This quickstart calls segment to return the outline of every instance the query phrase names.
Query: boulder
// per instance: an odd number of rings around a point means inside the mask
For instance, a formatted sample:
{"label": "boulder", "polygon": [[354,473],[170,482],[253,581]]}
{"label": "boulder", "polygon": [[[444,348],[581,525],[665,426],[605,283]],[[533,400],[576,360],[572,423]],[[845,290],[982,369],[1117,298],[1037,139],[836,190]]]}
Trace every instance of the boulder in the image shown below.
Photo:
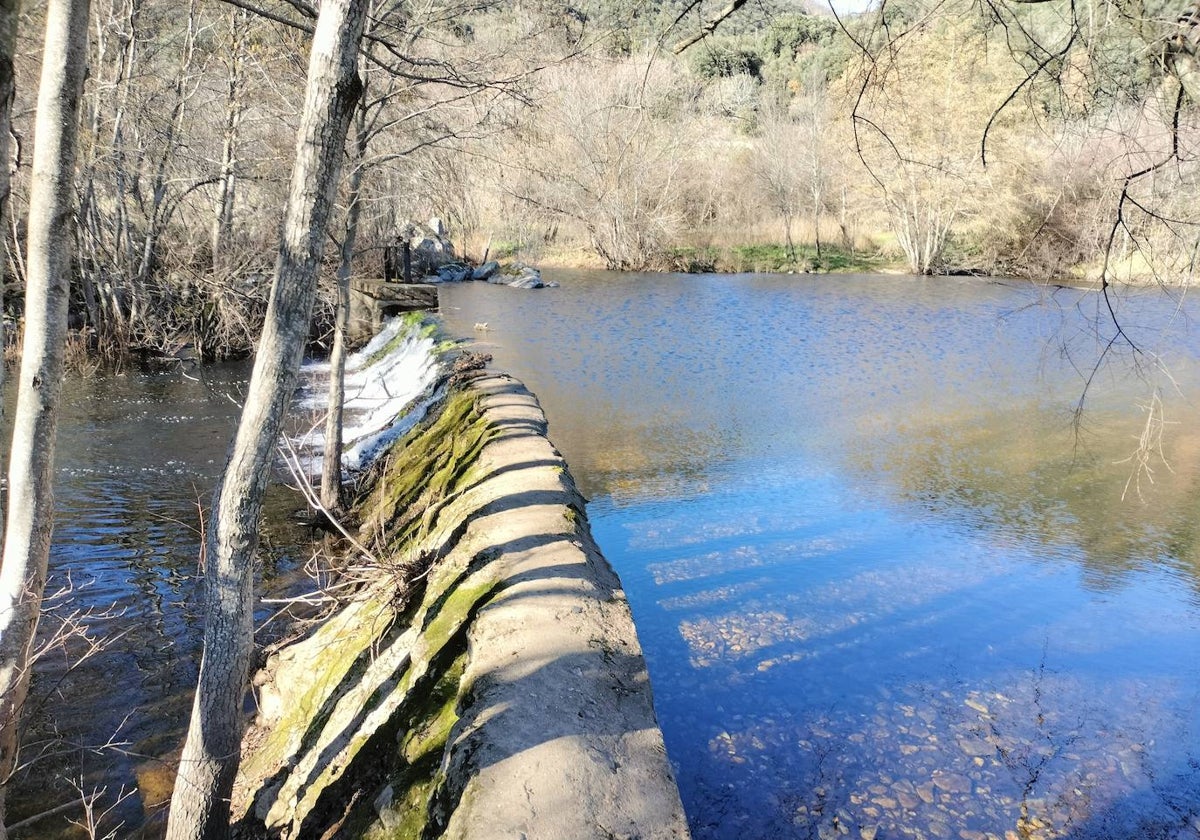
{"label": "boulder", "polygon": [[440,282],[463,282],[472,279],[473,272],[471,268],[460,263],[448,263],[437,268],[437,275]]}
{"label": "boulder", "polygon": [[[505,285],[513,288],[528,289],[542,288],[551,285],[543,281],[539,270],[519,262],[501,268],[495,262],[489,262],[472,273],[478,279],[485,279],[478,276],[483,272],[486,276],[486,282],[497,285]],[[492,269],[493,264],[496,268]]]}
{"label": "boulder", "polygon": [[508,285],[515,288],[530,289],[535,289],[545,287],[541,277],[541,273],[538,269],[522,264],[518,263],[519,273],[516,278],[511,280]]}
{"label": "boulder", "polygon": [[446,236],[446,226],[438,219],[432,219],[428,225],[408,220],[397,227],[397,244],[407,241],[410,251],[413,276],[422,276],[436,273],[441,266],[456,261],[452,244]]}
{"label": "boulder", "polygon": [[453,249],[449,242],[430,237],[417,237],[412,240],[411,250],[414,273],[419,270],[427,272],[434,270],[454,259]]}
{"label": "boulder", "polygon": [[484,263],[473,270],[472,275],[472,279],[478,281],[488,280],[498,272],[500,268],[499,262],[493,260]]}
{"label": "boulder", "polygon": [[544,284],[539,276],[523,274],[507,283],[507,285],[513,288],[526,289],[531,289],[542,288]]}

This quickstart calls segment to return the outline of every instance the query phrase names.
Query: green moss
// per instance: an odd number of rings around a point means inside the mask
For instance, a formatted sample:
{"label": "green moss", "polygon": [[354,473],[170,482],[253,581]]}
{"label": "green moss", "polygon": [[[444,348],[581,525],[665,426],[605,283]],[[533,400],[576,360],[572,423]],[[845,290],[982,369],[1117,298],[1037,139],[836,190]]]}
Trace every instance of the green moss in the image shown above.
{"label": "green moss", "polygon": [[[430,538],[442,521],[456,525],[469,515],[462,493],[482,477],[477,461],[485,443],[500,431],[488,423],[474,391],[452,393],[376,467],[371,488],[358,502],[364,536],[372,541],[376,554],[385,558],[416,558],[426,573],[398,597],[382,575],[368,610],[366,602],[340,612],[303,644],[304,671],[293,675],[282,717],[264,746],[250,754],[242,774],[267,779],[282,766],[292,765],[276,804],[295,798],[287,813],[276,816],[313,831],[344,803],[349,790],[378,791],[387,783],[395,793],[384,820],[377,818],[373,794],[358,801],[345,816],[352,836],[420,838],[427,830],[429,804],[439,788],[442,755],[455,722],[466,658],[466,632],[475,614],[498,586],[487,559],[457,550],[427,566],[440,547]],[[413,636],[403,661],[385,651],[405,625]]]}
{"label": "green moss", "polygon": [[[441,758],[436,754],[455,722],[454,710],[466,654],[466,630],[476,610],[497,585],[489,570],[484,569],[441,595],[429,591],[414,624],[421,629],[411,648],[408,663],[398,681],[376,683],[369,695],[363,693],[351,706],[360,711],[347,740],[305,782],[291,815],[307,821],[309,814],[320,810],[322,800],[344,789],[344,785],[383,763],[398,766],[405,781],[397,790],[421,783],[436,769]],[[343,722],[325,735],[342,739]],[[387,757],[396,747],[398,732],[403,741],[399,750]],[[431,766],[417,772],[427,759]],[[330,745],[318,745],[326,753]]]}
{"label": "green moss", "polygon": [[365,840],[421,840],[429,818],[428,810],[430,798],[439,785],[440,776],[436,772],[414,780],[404,788],[389,810],[392,817],[390,827],[386,827],[382,824],[377,824],[364,835]]}
{"label": "green moss", "polygon": [[465,622],[479,604],[492,593],[496,586],[496,580],[489,574],[478,573],[480,580],[465,582],[452,590],[438,609],[428,616],[422,632],[423,639],[427,640],[431,650],[437,650],[444,646]]}
{"label": "green moss", "polygon": [[448,669],[441,675],[434,686],[424,698],[420,709],[414,714],[410,725],[401,742],[400,753],[408,765],[415,765],[423,759],[443,749],[448,740],[451,729],[458,719],[457,706],[461,683],[467,660],[465,653],[458,656]]}
{"label": "green moss", "polygon": [[468,482],[478,455],[492,433],[477,404],[477,396],[467,391],[449,396],[436,418],[408,436],[393,448],[387,457],[369,498],[363,506],[364,531],[372,537],[385,554],[401,556],[415,545],[418,538],[431,529],[447,500]]}
{"label": "green moss", "polygon": [[[453,586],[448,593],[429,592],[422,612],[427,614],[436,607],[436,613],[426,623],[421,635],[420,652],[414,650],[414,662],[394,691],[409,697],[402,710],[399,745],[388,780],[393,790],[393,802],[386,815],[364,835],[369,838],[413,840],[422,837],[429,819],[428,809],[432,797],[443,781],[440,771],[442,755],[458,716],[457,712],[467,660],[465,630],[478,606],[495,588],[495,580],[484,578],[473,583]],[[427,685],[431,687],[418,690],[417,682]]]}
{"label": "green moss", "polygon": [[333,617],[293,651],[298,662],[304,663],[303,670],[286,661],[276,673],[276,679],[285,681],[288,701],[283,705],[281,717],[272,726],[264,741],[246,756],[240,771],[243,778],[264,779],[292,756],[302,751],[321,730],[332,709],[331,701],[340,687],[352,682],[365,668],[367,659],[394,625],[395,613],[390,604],[380,599],[369,599],[352,605]]}
{"label": "green moss", "polygon": [[440,769],[442,755],[458,716],[457,712],[467,658],[465,650],[448,667],[414,710],[400,744],[401,766],[390,780],[394,793],[393,803],[389,810],[388,829],[379,823],[366,837],[393,840],[420,840],[429,821],[429,805],[432,797],[443,781]]}

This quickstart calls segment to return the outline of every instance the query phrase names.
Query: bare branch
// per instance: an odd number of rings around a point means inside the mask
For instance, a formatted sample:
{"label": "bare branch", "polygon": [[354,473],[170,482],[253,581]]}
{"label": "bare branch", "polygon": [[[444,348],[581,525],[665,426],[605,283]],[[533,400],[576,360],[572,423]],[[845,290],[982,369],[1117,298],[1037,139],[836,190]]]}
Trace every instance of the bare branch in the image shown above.
{"label": "bare branch", "polygon": [[[731,2],[702,24],[696,33],[676,43],[672,49],[676,56],[714,32],[721,23],[744,5],[747,0],[731,0]],[[692,4],[688,9],[695,8],[696,4]]]}

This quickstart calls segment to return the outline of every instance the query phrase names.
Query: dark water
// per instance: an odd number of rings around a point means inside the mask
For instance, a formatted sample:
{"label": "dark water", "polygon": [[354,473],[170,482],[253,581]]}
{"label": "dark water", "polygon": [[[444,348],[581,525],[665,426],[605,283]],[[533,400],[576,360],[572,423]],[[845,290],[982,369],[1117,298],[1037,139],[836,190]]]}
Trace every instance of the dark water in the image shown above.
{"label": "dark water", "polygon": [[[59,428],[56,482],[57,516],[47,593],[61,592],[40,627],[44,639],[70,615],[98,641],[106,640],[102,650],[79,664],[89,645],[79,637],[41,659],[35,672],[30,701],[32,716],[20,759],[33,765],[17,775],[8,797],[10,824],[82,796],[103,788],[96,812],[111,808],[124,792],[133,792],[103,818],[101,834],[129,837],[149,818],[151,836],[169,793],[176,755],[184,733],[198,667],[202,601],[197,572],[200,538],[199,504],[206,508],[235,426],[248,367],[233,364],[190,373],[178,370],[69,378]],[[260,574],[267,591],[278,591],[294,584],[296,566],[307,559],[308,534],[284,523],[298,502],[287,489],[277,485],[269,493]],[[78,807],[67,814],[36,822],[21,837],[81,836],[66,820],[83,818]]]}
{"label": "dark water", "polygon": [[1096,293],[974,280],[835,277],[630,276],[563,272],[560,289],[528,292],[474,284],[443,288],[443,309],[452,330],[476,336],[503,368],[524,379],[544,402],[558,444],[587,496],[595,535],[626,585],[650,668],[658,711],[693,831],[698,838],[1199,838],[1200,831],[1200,560],[1198,555],[1200,342],[1188,305],[1159,290],[1123,294],[1115,303],[1119,322],[1137,347],[1118,339]]}

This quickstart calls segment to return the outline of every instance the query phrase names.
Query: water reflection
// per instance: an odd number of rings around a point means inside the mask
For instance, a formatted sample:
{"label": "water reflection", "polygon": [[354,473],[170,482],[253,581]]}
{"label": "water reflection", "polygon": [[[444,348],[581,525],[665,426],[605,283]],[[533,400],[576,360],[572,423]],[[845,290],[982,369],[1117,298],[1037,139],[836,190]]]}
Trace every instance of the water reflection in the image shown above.
{"label": "water reflection", "polygon": [[[21,756],[23,763],[42,756],[16,777],[8,797],[10,824],[79,798],[78,784],[86,791],[108,788],[98,807],[108,808],[123,791],[137,790],[110,815],[103,829],[133,837],[147,818],[160,814],[170,793],[174,758],[185,728],[198,666],[202,606],[198,578],[200,504],[206,507],[235,425],[247,367],[230,364],[187,375],[178,370],[67,380],[57,445],[56,522],[47,593],[61,592],[38,629],[43,640],[66,619],[85,625],[94,638],[111,640],[80,666],[78,661],[89,645],[79,638],[39,662],[31,688],[30,721]],[[288,586],[299,546],[308,546],[310,535],[289,526],[281,512],[296,509],[296,498],[284,488],[273,487],[270,494],[261,571],[268,587]],[[44,838],[81,835],[66,822],[78,812],[40,820],[19,836]],[[148,837],[161,833],[162,825],[150,825]],[[11,417],[12,388],[6,416]]]}
{"label": "water reflection", "polygon": [[[651,669],[659,713],[694,832],[698,838],[1200,838],[1200,612],[1196,551],[1198,355],[1184,309],[1155,291],[1119,299],[1117,312],[1141,346],[1120,346],[1095,376],[1092,367],[1106,343],[1104,315],[1094,293],[969,281],[894,278],[668,277],[562,273],[558,290],[528,294],[476,285],[443,289],[443,307],[452,328],[488,321],[486,341],[499,366],[525,379],[546,405],[554,437],[588,496],[596,538],[625,581]],[[1161,396],[1163,447],[1126,493],[1147,399]],[[1074,410],[1090,377],[1082,427]]]}

